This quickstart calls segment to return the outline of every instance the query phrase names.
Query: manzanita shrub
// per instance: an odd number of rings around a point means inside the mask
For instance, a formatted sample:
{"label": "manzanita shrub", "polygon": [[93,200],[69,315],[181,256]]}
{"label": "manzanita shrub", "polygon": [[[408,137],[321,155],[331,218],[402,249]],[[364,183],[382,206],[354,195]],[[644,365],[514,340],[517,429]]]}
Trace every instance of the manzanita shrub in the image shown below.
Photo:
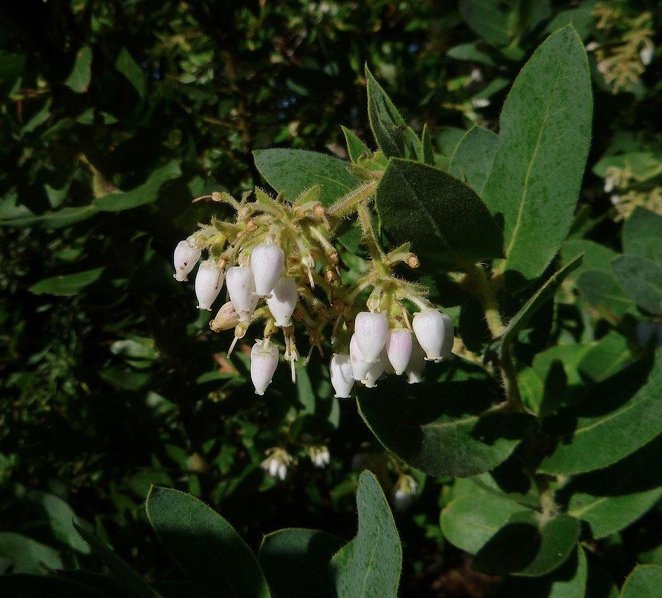
{"label": "manzanita shrub", "polygon": [[[662,496],[662,355],[659,320],[662,315],[662,216],[640,206],[628,214],[622,230],[623,254],[583,238],[586,216],[577,206],[592,135],[592,78],[584,45],[571,25],[550,34],[520,71],[503,106],[497,133],[475,125],[460,138],[449,157],[440,155],[427,126],[417,135],[367,68],[368,112],[374,143],[344,129],[349,161],[305,150],[269,149],[254,152],[255,165],[273,192],[258,187],[238,197],[218,190],[196,199],[217,204],[219,213],[175,247],[174,278],[183,282],[194,272],[198,307],[218,310],[209,325],[231,345],[250,353],[250,374],[256,393],[269,399],[269,385],[281,361],[288,362],[294,382],[297,361],[325,360],[337,399],[355,402],[360,415],[379,442],[412,471],[454,481],[444,499],[440,524],[445,539],[473,556],[474,571],[506,578],[498,590],[505,596],[607,596],[616,591],[593,555],[596,542],[620,531],[647,512]],[[111,577],[66,572],[48,576],[12,575],[0,579],[0,589],[11,595],[87,596],[397,596],[402,560],[400,538],[387,500],[374,474],[363,472],[357,490],[358,531],[352,540],[317,531],[289,528],[266,535],[256,555],[223,517],[189,494],[154,486],[146,502],[147,517],[159,540],[180,567],[186,579],[145,581],[84,526],[77,527],[82,537],[109,570]],[[662,593],[662,566],[637,566],[622,587],[622,597],[653,596]],[[276,446],[262,465],[273,478],[285,479],[291,456]],[[415,493],[415,478],[404,475],[398,489],[402,496]],[[329,463],[328,448],[317,447],[310,456],[316,464]]]}

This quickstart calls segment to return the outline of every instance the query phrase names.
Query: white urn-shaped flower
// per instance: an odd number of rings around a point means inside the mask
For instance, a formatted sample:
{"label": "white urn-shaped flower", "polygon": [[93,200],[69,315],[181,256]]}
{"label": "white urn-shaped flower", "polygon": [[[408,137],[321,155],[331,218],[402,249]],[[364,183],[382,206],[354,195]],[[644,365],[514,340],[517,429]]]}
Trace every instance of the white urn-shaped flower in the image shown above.
{"label": "white urn-shaped flower", "polygon": [[251,378],[257,395],[263,395],[266,389],[270,384],[278,364],[279,355],[277,347],[272,343],[266,340],[257,340],[251,351],[251,367],[250,365]]}
{"label": "white urn-shaped flower", "polygon": [[275,320],[276,326],[283,327],[291,326],[291,318],[297,303],[298,295],[296,281],[290,277],[281,277],[271,291],[271,296],[266,299],[267,305]]}
{"label": "white urn-shaped flower", "polygon": [[245,322],[249,321],[254,311],[257,304],[258,298],[255,294],[255,286],[252,272],[249,267],[241,266],[235,266],[228,269],[226,275],[226,284],[230,299],[236,310],[239,315],[240,321]]}
{"label": "white urn-shaped flower", "polygon": [[186,239],[178,243],[174,251],[174,257],[173,259],[175,270],[174,278],[178,281],[188,281],[188,275],[192,270],[200,258],[201,254],[201,250],[192,246]]}
{"label": "white urn-shaped flower", "polygon": [[208,260],[201,263],[198,269],[195,281],[195,290],[199,309],[205,309],[211,311],[211,306],[218,296],[222,288],[224,280],[224,273],[215,260]]}
{"label": "white urn-shaped flower", "polygon": [[284,254],[281,248],[272,244],[261,244],[252,249],[250,260],[250,267],[253,274],[255,286],[255,293],[260,297],[266,297],[272,292],[283,272],[284,266]]}
{"label": "white urn-shaped flower", "polygon": [[437,309],[429,308],[415,314],[412,324],[417,340],[425,352],[428,360],[439,362],[450,355],[453,346],[454,330],[453,323],[449,316],[440,312]]}

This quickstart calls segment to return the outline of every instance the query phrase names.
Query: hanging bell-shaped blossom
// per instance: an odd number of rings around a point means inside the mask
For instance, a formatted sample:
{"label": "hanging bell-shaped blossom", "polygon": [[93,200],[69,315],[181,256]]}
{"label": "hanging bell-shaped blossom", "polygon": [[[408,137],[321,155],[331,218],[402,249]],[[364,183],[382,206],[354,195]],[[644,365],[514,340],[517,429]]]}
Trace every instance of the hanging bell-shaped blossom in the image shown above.
{"label": "hanging bell-shaped blossom", "polygon": [[388,361],[386,354],[384,351],[376,361],[372,362],[365,376],[361,381],[367,388],[374,388],[379,377],[385,372],[385,368]]}
{"label": "hanging bell-shaped blossom", "polygon": [[201,250],[192,246],[185,240],[179,242],[174,251],[174,263],[175,271],[174,278],[178,281],[188,281],[188,275],[192,270],[200,258],[201,254]]}
{"label": "hanging bell-shaped blossom", "polygon": [[405,371],[410,360],[412,349],[412,335],[410,331],[406,329],[391,329],[388,334],[385,349],[390,363],[394,370],[395,374],[400,375]]}
{"label": "hanging bell-shaped blossom", "polygon": [[415,314],[412,324],[417,340],[425,352],[428,360],[432,360],[438,362],[450,355],[452,349],[454,334],[454,329],[452,321],[450,317],[433,308],[429,308]]}
{"label": "hanging bell-shaped blossom", "polygon": [[279,356],[277,347],[272,343],[266,340],[257,340],[251,351],[251,378],[257,395],[263,395],[266,389],[270,384],[278,363]]}
{"label": "hanging bell-shaped blossom", "polygon": [[284,267],[284,254],[281,248],[275,245],[269,244],[262,244],[255,247],[251,253],[250,266],[253,274],[255,285],[255,292],[260,297],[266,297],[271,293],[282,274]]}
{"label": "hanging bell-shaped blossom", "polygon": [[298,297],[297,285],[294,279],[290,277],[281,277],[272,290],[271,295],[266,301],[270,311],[274,318],[276,326],[283,327],[291,326],[291,318],[297,303]]}
{"label": "hanging bell-shaped blossom", "polygon": [[331,382],[335,391],[335,398],[350,398],[354,380],[352,370],[352,366],[349,355],[345,354],[333,354],[330,364],[330,374]]}
{"label": "hanging bell-shaped blossom", "polygon": [[385,345],[388,333],[388,322],[385,313],[361,312],[356,316],[355,323],[355,334],[358,345],[365,360],[370,363],[376,361]]}
{"label": "hanging bell-shaped blossom", "polygon": [[240,321],[245,322],[249,321],[254,311],[257,304],[258,298],[255,294],[255,287],[252,273],[250,267],[239,266],[235,266],[228,269],[226,275],[226,284],[230,299],[235,309],[239,315]]}
{"label": "hanging bell-shaped blossom", "polygon": [[208,260],[201,263],[198,270],[195,281],[195,290],[198,301],[198,308],[211,311],[211,306],[218,296],[222,288],[224,280],[224,272],[214,260]]}
{"label": "hanging bell-shaped blossom", "polygon": [[357,340],[355,332],[350,339],[350,361],[352,372],[352,376],[355,380],[360,381],[364,379],[371,365],[364,357]]}
{"label": "hanging bell-shaped blossom", "polygon": [[421,382],[423,377],[423,372],[425,368],[425,353],[416,339],[412,339],[412,350],[410,359],[406,369],[407,380],[409,384],[412,384]]}

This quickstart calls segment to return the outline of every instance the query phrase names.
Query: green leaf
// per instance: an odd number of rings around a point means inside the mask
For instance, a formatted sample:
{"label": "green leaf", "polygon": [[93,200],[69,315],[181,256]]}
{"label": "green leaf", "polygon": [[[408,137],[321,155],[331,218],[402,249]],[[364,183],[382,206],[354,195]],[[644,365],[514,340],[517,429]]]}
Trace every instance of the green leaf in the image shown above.
{"label": "green leaf", "polygon": [[656,565],[637,565],[626,579],[621,591],[620,598],[658,598],[662,587],[662,566]]}
{"label": "green leaf", "polygon": [[588,270],[581,273],[576,280],[576,284],[583,297],[590,303],[608,315],[610,319],[617,319],[621,317],[629,310],[634,307],[633,301],[626,295],[621,287],[618,283],[613,273],[600,270]]}
{"label": "green leaf", "polygon": [[130,598],[156,598],[156,593],[139,574],[135,571],[125,562],[117,556],[113,550],[93,534],[80,526],[76,525],[76,529],[91,548],[93,553],[104,563],[112,575]]}
{"label": "green leaf", "polygon": [[36,216],[24,216],[4,220],[0,220],[0,225],[18,227],[32,226],[52,229],[56,229],[68,226],[88,219],[98,213],[98,209],[93,205],[75,207],[66,207],[56,211],[49,212]]}
{"label": "green leaf", "polygon": [[0,576],[0,595],[9,597],[34,598],[108,598],[108,594],[72,580],[56,577],[41,575],[13,574]]}
{"label": "green leaf", "polygon": [[253,553],[229,523],[207,505],[190,495],[174,490],[154,486],[148,496],[146,506],[148,518],[159,539],[185,572],[202,597],[228,596],[265,597],[270,595],[263,573]]}
{"label": "green leaf", "polygon": [[522,505],[510,499],[494,495],[488,495],[483,492],[477,492],[473,494],[466,494],[454,499],[441,512],[441,528],[444,535],[453,545],[471,554],[475,554],[509,521],[510,517],[523,510]]}
{"label": "green leaf", "polygon": [[325,205],[329,205],[362,183],[361,179],[348,170],[349,163],[334,157],[315,152],[300,150],[273,148],[274,149],[257,150],[253,152],[256,167],[260,173],[277,192],[284,194],[285,198],[292,202],[303,192],[314,185],[319,185],[321,189],[320,201]]}
{"label": "green leaf", "polygon": [[64,83],[67,86],[73,91],[77,93],[82,93],[86,92],[89,86],[91,79],[92,49],[89,46],[85,46],[78,50],[72,70]]}
{"label": "green leaf", "polygon": [[637,207],[631,215],[625,222],[623,226],[623,254],[638,256],[654,262],[662,268],[662,251],[660,251],[660,242],[662,239],[662,216],[659,215],[649,210]]}
{"label": "green leaf", "polygon": [[348,154],[352,162],[354,163],[358,162],[361,157],[369,155],[370,151],[363,141],[351,130],[341,125],[341,127],[345,138]]}
{"label": "green leaf", "polygon": [[619,372],[632,361],[632,355],[628,346],[627,341],[621,334],[611,331],[591,347],[579,364],[579,369],[583,375],[595,382],[601,382]]}
{"label": "green leaf", "polygon": [[608,272],[612,272],[611,262],[618,254],[608,247],[586,239],[569,239],[563,243],[561,250],[561,260],[563,265],[572,261],[578,256],[583,255],[583,259],[580,266],[573,272],[569,274],[568,279],[577,278],[583,271],[594,270],[598,270]]}
{"label": "green leaf", "polygon": [[609,466],[637,450],[662,433],[662,403],[659,399],[662,394],[662,349],[657,349],[653,366],[646,379],[646,368],[637,363],[593,388],[588,398],[576,407],[568,409],[554,418],[549,418],[547,432],[558,438],[558,444],[540,465],[540,472],[555,474],[570,474],[586,472]]}
{"label": "green leaf", "polygon": [[0,532],[0,574],[10,567],[13,573],[37,573],[44,574],[50,569],[61,569],[63,564],[59,554],[56,550],[29,537],[13,532]]}
{"label": "green leaf", "polygon": [[385,156],[403,157],[415,159],[422,154],[422,146],[416,135],[406,123],[404,119],[384,90],[376,80],[366,65],[365,72],[367,83],[367,96],[369,121],[376,141]]}
{"label": "green leaf", "polygon": [[592,0],[583,0],[577,7],[558,12],[553,19],[549,21],[545,29],[545,33],[551,33],[567,25],[572,25],[582,40],[586,39],[592,31],[594,22],[593,10],[595,2]]}
{"label": "green leaf", "polygon": [[399,381],[390,383],[374,391],[362,393],[357,400],[360,414],[377,439],[387,448],[408,464],[430,475],[450,475],[456,477],[466,477],[490,470],[508,458],[520,440],[530,419],[522,414],[510,414],[489,410],[493,403],[501,398],[498,389],[476,380],[467,380],[460,382],[406,384]]}
{"label": "green leaf", "polygon": [[573,517],[562,514],[547,520],[541,520],[539,515],[532,511],[522,511],[511,516],[506,524],[497,531],[477,553],[471,566],[474,570],[490,574],[510,574],[535,577],[545,575],[555,570],[565,562],[575,549],[579,536],[580,528],[579,521]]}
{"label": "green leaf", "polygon": [[590,142],[592,110],[590,78],[584,46],[570,26],[551,35],[536,51],[517,77],[502,109],[498,145],[493,168],[482,195],[492,214],[503,216],[507,263],[504,268],[518,271],[527,278],[535,278],[542,273],[556,253],[571,227]]}
{"label": "green leaf", "polygon": [[422,154],[420,157],[420,161],[432,166],[436,165],[435,164],[435,155],[429,128],[427,124],[425,124],[423,130],[421,138],[422,150]]}
{"label": "green leaf", "polygon": [[327,572],[327,567],[334,554],[342,547],[343,541],[335,536],[321,531],[304,529],[284,529],[266,535],[263,539],[258,556],[271,590],[277,596],[292,598],[307,598],[311,596],[331,594]]}
{"label": "green leaf", "polygon": [[90,554],[90,548],[77,531],[74,523],[78,523],[78,519],[69,505],[63,500],[54,494],[35,492],[30,494],[30,498],[39,504],[44,508],[54,535],[62,543],[84,554]]}
{"label": "green leaf", "polygon": [[115,65],[116,70],[128,80],[142,99],[146,91],[146,79],[145,74],[140,66],[136,63],[127,49],[124,46],[119,52],[116,58]]}
{"label": "green leaf", "polygon": [[479,197],[470,188],[439,169],[411,161],[393,158],[390,162],[377,188],[376,201],[382,227],[396,243],[412,242],[415,250],[423,255],[428,253],[437,258],[454,264],[502,256],[500,231]]}
{"label": "green leaf", "polygon": [[616,278],[619,284],[628,296],[636,302],[638,306],[654,314],[662,315],[662,267],[648,259],[634,255],[623,255],[613,260],[613,267]]}
{"label": "green leaf", "polygon": [[363,471],[360,475],[356,498],[358,513],[358,531],[356,537],[334,555],[330,567],[338,598],[366,598],[376,596],[387,598],[396,598],[402,564],[402,550],[396,526],[387,501],[376,477],[370,471]]}
{"label": "green leaf", "polygon": [[486,41],[495,46],[504,46],[508,45],[514,33],[511,28],[512,18],[508,12],[502,9],[500,3],[481,0],[461,0],[458,7],[461,15],[472,30]]}
{"label": "green leaf", "polygon": [[91,284],[97,281],[105,270],[105,268],[97,268],[80,272],[73,274],[57,276],[45,279],[36,283],[29,288],[30,292],[34,294],[49,294],[59,296],[74,296]]}
{"label": "green leaf", "polygon": [[487,129],[475,125],[464,135],[456,147],[449,164],[449,173],[455,177],[467,183],[480,196],[489,177],[497,150],[498,136]]}
{"label": "green leaf", "polygon": [[563,565],[548,575],[534,578],[514,577],[508,577],[497,589],[495,598],[532,597],[557,598],[584,598],[593,594],[587,594],[588,569],[586,555],[581,546],[577,545],[576,549]]}
{"label": "green leaf", "polygon": [[114,191],[101,197],[94,202],[95,207],[100,211],[111,212],[121,211],[135,208],[147,204],[155,202],[158,198],[158,194],[161,187],[166,182],[180,177],[182,173],[179,165],[177,161],[172,161],[155,170],[143,184],[128,191]]}
{"label": "green leaf", "polygon": [[536,292],[515,315],[510,321],[503,334],[499,342],[499,354],[503,357],[510,343],[515,340],[518,334],[525,326],[538,309],[546,302],[552,298],[556,290],[560,285],[568,274],[578,267],[582,263],[583,256],[578,256],[552,275]]}

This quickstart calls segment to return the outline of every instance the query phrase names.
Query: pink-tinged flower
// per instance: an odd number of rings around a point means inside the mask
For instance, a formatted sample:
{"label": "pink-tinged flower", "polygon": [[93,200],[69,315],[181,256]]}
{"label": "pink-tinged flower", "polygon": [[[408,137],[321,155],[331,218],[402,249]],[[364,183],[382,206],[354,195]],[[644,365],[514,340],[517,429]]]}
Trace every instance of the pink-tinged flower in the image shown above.
{"label": "pink-tinged flower", "polygon": [[388,359],[394,370],[395,374],[400,375],[405,371],[410,360],[412,349],[412,335],[410,331],[406,329],[391,329],[388,334],[386,344],[386,351]]}
{"label": "pink-tinged flower", "polygon": [[388,361],[384,351],[376,361],[372,362],[365,376],[360,382],[368,388],[374,388],[378,379],[385,372],[385,368]]}
{"label": "pink-tinged flower", "polygon": [[365,312],[361,312],[356,316],[355,323],[355,335],[364,360],[370,363],[375,361],[379,358],[380,354],[386,343],[388,331],[388,324],[386,315],[382,313]]}
{"label": "pink-tinged flower", "polygon": [[175,271],[174,278],[178,281],[188,281],[188,275],[192,270],[200,258],[201,254],[201,250],[190,245],[188,241],[184,240],[179,242],[174,251],[174,263]]}
{"label": "pink-tinged flower", "polygon": [[255,388],[255,393],[262,396],[270,383],[277,367],[279,356],[277,347],[266,340],[257,340],[251,351],[251,364],[250,368],[252,381]]}
{"label": "pink-tinged flower", "polygon": [[435,309],[431,308],[422,311],[415,314],[412,324],[417,340],[425,352],[428,360],[439,362],[450,355],[453,346],[454,330],[452,320],[447,315],[442,313]]}
{"label": "pink-tinged flower", "polygon": [[195,290],[198,301],[198,308],[211,311],[211,306],[218,296],[222,288],[224,280],[224,272],[214,260],[208,260],[201,263],[198,270],[195,281]]}
{"label": "pink-tinged flower", "polygon": [[356,334],[353,334],[350,340],[350,360],[353,378],[358,381],[360,381],[364,379],[369,369],[371,364],[365,359],[357,341]]}
{"label": "pink-tinged flower", "polygon": [[236,310],[239,315],[240,321],[245,322],[249,321],[254,311],[257,304],[258,298],[255,294],[255,287],[252,273],[250,268],[242,266],[235,266],[228,269],[226,276],[226,283],[230,299]]}
{"label": "pink-tinged flower", "polygon": [[255,286],[255,292],[260,297],[266,297],[271,293],[282,274],[284,267],[284,254],[281,248],[275,245],[269,244],[262,244],[255,247],[251,254],[250,261],[250,265],[253,275]]}
{"label": "pink-tinged flower", "polygon": [[354,381],[350,356],[346,354],[333,354],[330,364],[330,374],[331,382],[335,391],[335,398],[350,398]]}
{"label": "pink-tinged flower", "polygon": [[267,305],[275,320],[276,326],[283,327],[291,326],[291,318],[297,303],[298,297],[297,285],[294,279],[290,277],[281,277],[273,288],[270,297],[266,298]]}
{"label": "pink-tinged flower", "polygon": [[423,372],[425,368],[425,353],[416,339],[412,339],[412,351],[410,360],[405,371],[407,375],[408,383],[411,384],[418,383],[422,381]]}

